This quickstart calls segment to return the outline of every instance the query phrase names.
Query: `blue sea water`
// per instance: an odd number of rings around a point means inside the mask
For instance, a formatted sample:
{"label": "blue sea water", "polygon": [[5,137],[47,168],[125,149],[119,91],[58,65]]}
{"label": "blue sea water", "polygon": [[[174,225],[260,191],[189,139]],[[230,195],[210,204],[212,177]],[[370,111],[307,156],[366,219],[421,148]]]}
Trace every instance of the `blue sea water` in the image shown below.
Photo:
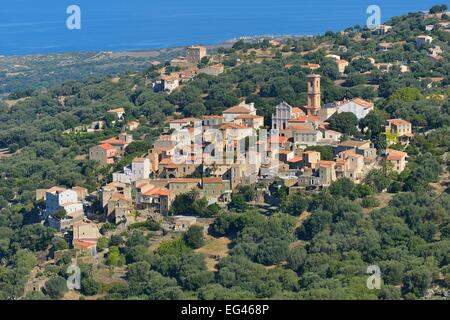
{"label": "blue sea water", "polygon": [[[368,16],[366,12],[368,5],[375,4],[380,6],[383,21],[397,15],[429,9],[434,4],[450,3],[444,0],[228,0],[222,1],[208,0],[13,0],[0,0],[0,55],[16,55],[63,52],[109,50],[113,51],[132,50],[140,50],[196,44],[213,44],[241,36],[270,35],[288,34],[293,35],[314,35],[330,30],[337,31],[356,24],[365,24]],[[81,30],[68,30],[65,22],[69,16],[66,12],[68,5],[78,5],[81,10]]]}

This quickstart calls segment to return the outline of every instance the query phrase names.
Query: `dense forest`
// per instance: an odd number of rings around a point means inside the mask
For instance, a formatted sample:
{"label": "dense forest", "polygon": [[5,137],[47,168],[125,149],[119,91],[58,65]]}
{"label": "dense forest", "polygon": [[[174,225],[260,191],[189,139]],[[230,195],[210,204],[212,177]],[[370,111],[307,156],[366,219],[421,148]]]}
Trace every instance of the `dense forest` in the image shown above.
{"label": "dense forest", "polygon": [[[219,48],[217,52],[227,69],[217,77],[202,74],[173,93],[153,93],[150,82],[158,78],[161,65],[149,67],[144,73],[123,73],[118,80],[108,76],[66,81],[61,84],[11,93],[9,99],[20,99],[12,106],[0,100],[0,149],[7,149],[11,156],[0,158],[0,299],[60,299],[66,291],[65,282],[70,257],[63,257],[45,269],[49,277],[45,290],[24,295],[24,288],[32,270],[43,258],[69,246],[54,230],[35,222],[36,214],[43,203],[35,201],[35,190],[56,185],[83,186],[92,191],[111,179],[110,173],[128,163],[134,157],[146,153],[167,122],[168,117],[216,114],[244,99],[254,104],[268,122],[276,106],[283,100],[296,107],[306,104],[306,77],[310,71],[299,66],[308,63],[320,63],[323,103],[359,97],[376,102],[376,109],[363,120],[334,118],[330,125],[349,136],[371,139],[380,150],[384,146],[382,126],[388,118],[402,118],[412,123],[416,137],[406,149],[410,157],[407,169],[399,175],[384,169],[372,171],[361,185],[354,185],[350,180],[342,179],[317,194],[289,194],[282,188],[276,189],[279,211],[270,214],[262,213],[248,204],[255,196],[250,188],[243,187],[235,193],[228,209],[211,208],[195,197],[176,200],[174,214],[190,214],[214,219],[208,230],[208,238],[229,238],[229,254],[211,271],[201,250],[207,239],[200,228],[193,227],[179,238],[165,241],[154,251],[148,247],[160,226],[151,223],[135,226],[119,235],[100,238],[98,251],[105,252],[105,265],[125,270],[124,281],[106,285],[94,277],[92,264],[82,265],[82,297],[99,295],[105,299],[421,299],[431,287],[450,288],[450,197],[448,186],[436,187],[449,170],[448,152],[450,145],[450,67],[449,54],[450,32],[438,28],[439,21],[450,21],[448,16],[436,17],[414,13],[389,20],[392,30],[384,36],[372,36],[370,30],[359,26],[310,38],[288,39],[281,48],[272,46],[268,41],[249,42],[237,41],[231,49]],[[127,155],[112,168],[102,168],[85,157],[89,147],[120,132],[123,127],[105,112],[116,107],[125,107],[126,120],[138,120],[141,125],[133,134],[135,140],[127,150]],[[444,52],[439,60],[428,55],[429,44],[416,48],[414,38],[424,32],[431,35]],[[368,265],[378,265],[383,273],[381,290],[369,290],[366,285]],[[103,119],[108,128],[100,133],[66,133],[69,129]],[[342,77],[334,60],[326,57],[328,51],[351,62]],[[394,64],[389,72],[378,71],[368,59]],[[383,42],[395,43],[390,52],[377,51],[377,45]],[[273,53],[272,59],[258,59],[257,51]],[[409,72],[401,72],[399,64],[407,64]],[[427,24],[436,26],[432,31],[426,31]],[[115,226],[104,226],[103,232]]]}

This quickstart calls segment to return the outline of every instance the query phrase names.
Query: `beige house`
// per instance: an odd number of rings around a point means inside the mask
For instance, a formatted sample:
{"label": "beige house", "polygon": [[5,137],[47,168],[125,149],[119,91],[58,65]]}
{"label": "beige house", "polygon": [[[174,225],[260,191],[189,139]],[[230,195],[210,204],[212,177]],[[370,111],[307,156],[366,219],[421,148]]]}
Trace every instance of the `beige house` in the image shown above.
{"label": "beige house", "polygon": [[349,61],[341,59],[340,60],[336,60],[336,61],[338,68],[339,71],[342,76],[345,72],[346,68],[349,64]]}
{"label": "beige house", "polygon": [[431,44],[433,40],[434,39],[430,36],[426,35],[418,35],[415,40],[417,48],[420,48],[422,45],[427,44]]}
{"label": "beige house", "polygon": [[387,156],[386,159],[392,164],[393,170],[399,173],[401,173],[406,167],[408,154],[405,152],[388,148],[386,151]]}
{"label": "beige house", "polygon": [[405,120],[401,119],[391,119],[387,120],[387,127],[391,133],[393,133],[400,137],[401,136],[412,136],[412,127],[411,123]]}
{"label": "beige house", "polygon": [[224,180],[220,177],[206,177],[202,179],[202,190],[203,196],[207,199],[209,203],[225,203],[230,199],[226,196],[227,194],[231,195],[231,186],[229,180]]}
{"label": "beige house", "polygon": [[102,144],[92,147],[89,150],[89,160],[93,160],[98,162],[102,165],[107,165],[112,164],[114,163],[114,159],[116,158],[118,154],[116,148],[110,144],[108,143],[102,143]]}
{"label": "beige house", "polygon": [[187,53],[186,55],[187,61],[195,65],[199,64],[201,61],[201,59],[207,55],[207,51],[206,47],[202,46],[192,46],[187,49]]}
{"label": "beige house", "polygon": [[286,128],[287,133],[286,135],[293,138],[295,148],[305,148],[309,146],[315,146],[322,137],[322,133],[314,128],[312,124],[307,123],[303,124],[293,124],[289,125],[287,129]]}
{"label": "beige house", "polygon": [[254,129],[258,129],[264,126],[264,117],[260,116],[247,114],[243,114],[236,117],[234,122],[237,124],[240,124]]}
{"label": "beige house", "polygon": [[395,135],[397,141],[390,141],[388,138],[388,144],[391,144],[397,142],[404,144],[407,144],[411,138],[415,137],[414,136],[412,132],[412,124],[409,122],[405,120],[401,119],[388,119],[386,125],[386,133],[388,134]]}
{"label": "beige house", "polygon": [[199,188],[201,184],[202,179],[192,178],[173,178],[168,180],[168,188],[176,197],[176,195],[186,193],[192,190]]}

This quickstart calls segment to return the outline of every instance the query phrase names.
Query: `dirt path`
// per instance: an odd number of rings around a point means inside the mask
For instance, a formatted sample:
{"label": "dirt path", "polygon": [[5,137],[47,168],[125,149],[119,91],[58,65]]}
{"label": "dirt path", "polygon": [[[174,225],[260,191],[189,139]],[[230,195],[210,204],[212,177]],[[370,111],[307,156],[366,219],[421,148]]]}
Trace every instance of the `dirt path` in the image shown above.
{"label": "dirt path", "polygon": [[196,250],[197,253],[203,253],[205,256],[205,260],[209,271],[213,271],[214,272],[218,271],[217,267],[217,263],[223,258],[229,255],[230,245],[232,241],[228,237],[223,237],[217,238],[207,235],[205,237],[206,242],[205,246],[202,247]]}

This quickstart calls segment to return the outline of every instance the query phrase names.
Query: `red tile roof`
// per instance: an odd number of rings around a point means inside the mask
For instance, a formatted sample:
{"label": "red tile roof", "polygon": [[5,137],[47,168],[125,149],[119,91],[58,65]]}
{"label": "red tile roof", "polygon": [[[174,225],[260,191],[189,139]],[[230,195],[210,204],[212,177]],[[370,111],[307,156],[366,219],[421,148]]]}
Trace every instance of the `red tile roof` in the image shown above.
{"label": "red tile roof", "polygon": [[407,157],[409,155],[405,152],[399,151],[400,150],[390,149],[386,149],[387,155],[388,153],[387,160],[392,161],[396,161],[401,160]]}
{"label": "red tile roof", "polygon": [[124,145],[129,144],[124,140],[123,140],[115,138],[111,138],[106,140],[105,140],[100,143],[114,145]]}
{"label": "red tile roof", "polygon": [[174,163],[172,159],[173,158],[166,158],[162,159],[159,163],[161,165],[173,165]]}
{"label": "red tile roof", "polygon": [[331,167],[335,165],[335,162],[333,161],[321,160],[320,162],[319,160],[319,165],[325,167]]}
{"label": "red tile roof", "polygon": [[171,123],[184,123],[197,122],[201,121],[201,119],[195,118],[191,118],[193,117],[189,118],[177,119],[170,122]]}
{"label": "red tile roof", "polygon": [[221,177],[206,177],[204,178],[203,179],[203,183],[209,184],[213,184],[222,183],[222,181],[223,181]]}
{"label": "red tile roof", "polygon": [[366,101],[360,98],[355,98],[351,100],[353,101],[351,102],[353,102],[365,108],[373,108],[374,106],[375,105],[371,102]]}
{"label": "red tile roof", "polygon": [[107,150],[115,149],[114,148],[111,144],[107,143],[103,143],[99,145],[100,147],[101,148],[106,151]]}
{"label": "red tile roof", "polygon": [[112,109],[107,112],[111,113],[123,113],[125,112],[124,108],[115,108],[117,109]]}
{"label": "red tile roof", "polygon": [[200,183],[201,181],[201,179],[193,178],[171,178],[173,179],[169,179],[169,184],[172,183]]}
{"label": "red tile roof", "polygon": [[222,112],[225,114],[227,113],[230,114],[250,114],[251,112],[248,108],[241,106],[234,106],[230,108],[229,108]]}
{"label": "red tile roof", "polygon": [[143,193],[143,195],[150,196],[154,195],[157,196],[168,196],[172,195],[172,192],[169,190],[168,189],[155,187],[155,188],[152,189],[147,191],[148,192]]}
{"label": "red tile roof", "polygon": [[390,119],[386,121],[388,122],[388,123],[396,125],[406,125],[411,124],[411,123],[405,120],[401,119]]}

